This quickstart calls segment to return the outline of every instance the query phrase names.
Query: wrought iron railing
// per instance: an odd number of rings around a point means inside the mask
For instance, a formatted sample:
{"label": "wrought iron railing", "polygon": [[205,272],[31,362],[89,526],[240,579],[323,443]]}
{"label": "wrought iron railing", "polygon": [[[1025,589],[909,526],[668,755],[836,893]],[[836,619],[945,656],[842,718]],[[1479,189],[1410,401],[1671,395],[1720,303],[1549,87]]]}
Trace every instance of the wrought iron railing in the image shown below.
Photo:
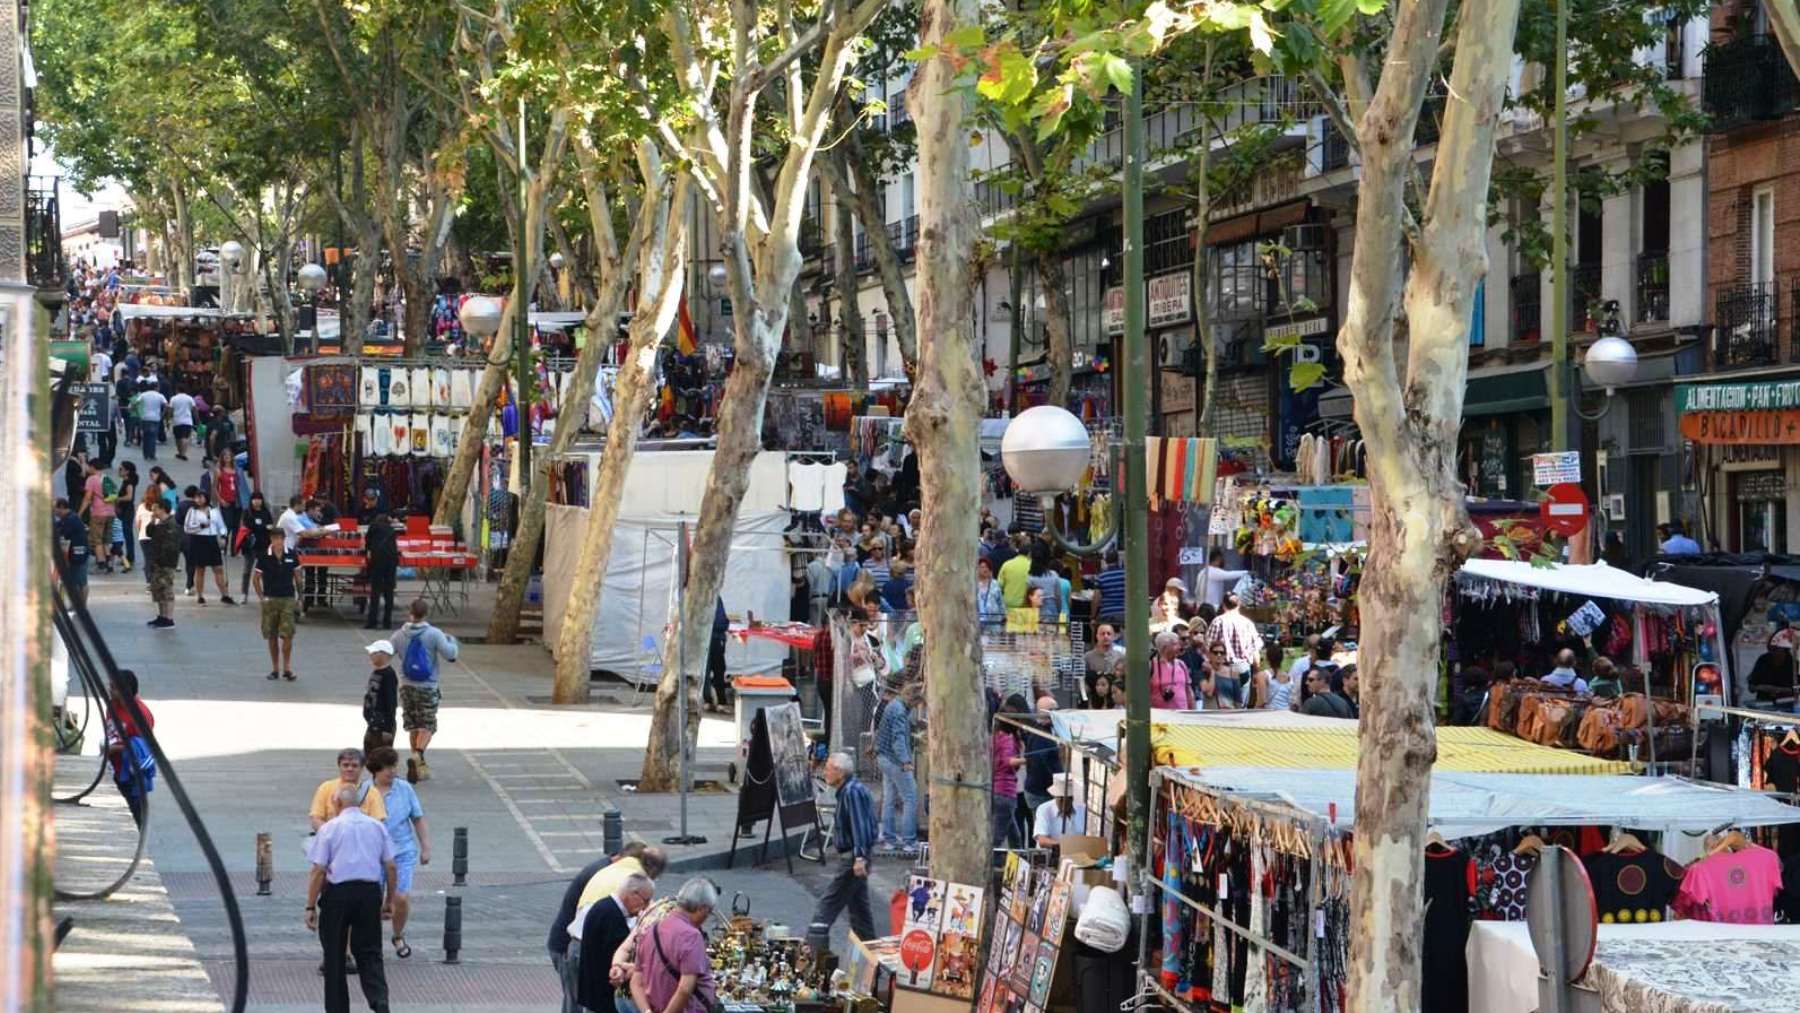
{"label": "wrought iron railing", "polygon": [[26,260],[27,282],[40,289],[61,289],[68,278],[62,250],[58,191],[55,180],[46,180],[42,186],[34,179],[33,185],[27,188],[26,221]]}
{"label": "wrought iron railing", "polygon": [[1018,195],[1006,189],[998,181],[985,179],[975,181],[974,188],[974,198],[984,217],[993,217],[1012,210],[1018,204]]}
{"label": "wrought iron railing", "polygon": [[1321,156],[1321,171],[1328,172],[1347,167],[1350,161],[1350,142],[1331,122],[1326,123]]}
{"label": "wrought iron railing", "polygon": [[889,241],[896,254],[903,260],[910,259],[917,244],[919,228],[919,219],[916,214],[897,222],[890,223],[886,226]]}
{"label": "wrought iron railing", "polygon": [[854,259],[855,267],[858,272],[872,270],[874,266],[874,258],[871,240],[867,233],[860,233],[856,236],[854,248]]}
{"label": "wrought iron railing", "polygon": [[1795,108],[1797,88],[1795,76],[1774,37],[1762,34],[1750,34],[1707,47],[1703,52],[1702,107],[1710,119],[1709,129],[1716,132],[1725,131],[1753,122],[1778,119]]}
{"label": "wrought iron railing", "polygon": [[1600,297],[1602,271],[1600,264],[1580,264],[1570,266],[1568,291],[1570,301],[1569,324],[1571,333],[1584,333],[1597,331],[1601,312]]}
{"label": "wrought iron railing", "polygon": [[1720,290],[1715,300],[1714,366],[1719,367],[1744,366],[1773,364],[1778,358],[1777,287],[1775,281],[1733,285]]}
{"label": "wrought iron railing", "polygon": [[1511,320],[1512,326],[1511,339],[1513,343],[1527,343],[1540,341],[1542,331],[1541,314],[1541,276],[1537,271],[1512,277],[1510,281]]}
{"label": "wrought iron railing", "polygon": [[1669,257],[1667,251],[1646,251],[1638,256],[1636,264],[1636,320],[1642,322],[1670,320],[1669,296],[1670,290]]}

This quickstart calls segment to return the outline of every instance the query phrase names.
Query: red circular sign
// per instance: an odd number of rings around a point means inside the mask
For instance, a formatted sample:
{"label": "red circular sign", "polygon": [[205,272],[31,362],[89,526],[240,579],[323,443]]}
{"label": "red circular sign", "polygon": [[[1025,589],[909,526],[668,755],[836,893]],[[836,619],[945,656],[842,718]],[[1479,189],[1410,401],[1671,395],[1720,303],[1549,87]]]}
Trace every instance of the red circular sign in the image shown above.
{"label": "red circular sign", "polygon": [[924,930],[916,928],[904,934],[900,947],[900,956],[903,966],[916,973],[921,972],[930,967],[935,955],[935,945],[932,936]]}
{"label": "red circular sign", "polygon": [[1582,488],[1574,483],[1559,483],[1546,489],[1546,498],[1540,503],[1540,516],[1546,528],[1555,533],[1566,537],[1575,535],[1587,526],[1591,512],[1590,504]]}

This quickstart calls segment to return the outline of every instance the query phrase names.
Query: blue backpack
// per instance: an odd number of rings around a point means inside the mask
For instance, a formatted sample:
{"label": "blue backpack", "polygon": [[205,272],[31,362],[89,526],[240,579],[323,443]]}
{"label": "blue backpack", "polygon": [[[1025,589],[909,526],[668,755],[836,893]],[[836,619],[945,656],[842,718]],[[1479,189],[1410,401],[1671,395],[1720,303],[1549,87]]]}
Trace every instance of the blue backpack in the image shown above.
{"label": "blue backpack", "polygon": [[423,639],[426,627],[417,631],[409,638],[402,665],[403,674],[411,681],[420,682],[428,682],[433,679],[430,652]]}
{"label": "blue backpack", "polygon": [[[116,783],[124,790],[131,791],[141,788],[142,792],[146,793],[154,789],[155,777],[157,768],[154,756],[144,738],[140,736],[129,736],[126,742],[125,750],[129,755],[129,759],[122,762],[115,776]],[[135,781],[129,767],[125,763],[134,764],[138,772]]]}

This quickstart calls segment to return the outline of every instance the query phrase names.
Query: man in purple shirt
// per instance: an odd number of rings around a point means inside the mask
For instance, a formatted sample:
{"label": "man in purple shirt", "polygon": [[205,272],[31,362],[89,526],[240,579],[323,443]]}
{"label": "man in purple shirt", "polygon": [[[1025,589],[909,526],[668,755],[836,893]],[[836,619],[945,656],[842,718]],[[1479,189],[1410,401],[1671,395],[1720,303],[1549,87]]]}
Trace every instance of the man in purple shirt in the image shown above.
{"label": "man in purple shirt", "polygon": [[[392,842],[384,823],[368,816],[358,806],[359,786],[347,784],[338,789],[336,801],[342,811],[320,827],[307,850],[311,866],[304,921],[307,928],[318,930],[324,958],[325,1013],[349,1013],[345,958],[346,939],[354,953],[365,998],[373,1011],[388,1013],[389,1007],[381,944],[381,918],[392,910],[397,875]],[[387,888],[384,902],[382,887],[384,875]]]}
{"label": "man in purple shirt", "polygon": [[697,877],[684,884],[676,896],[677,910],[657,923],[638,944],[630,986],[632,997],[641,1013],[707,1013],[717,994],[701,926],[718,903],[718,889],[704,877]]}

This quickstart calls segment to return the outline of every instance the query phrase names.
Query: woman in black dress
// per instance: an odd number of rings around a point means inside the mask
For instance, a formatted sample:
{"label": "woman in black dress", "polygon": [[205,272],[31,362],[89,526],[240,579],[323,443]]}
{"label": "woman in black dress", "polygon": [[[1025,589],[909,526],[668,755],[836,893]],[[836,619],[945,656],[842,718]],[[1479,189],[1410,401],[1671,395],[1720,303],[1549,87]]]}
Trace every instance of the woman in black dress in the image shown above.
{"label": "woman in black dress", "polygon": [[270,539],[269,533],[274,521],[263,493],[259,490],[252,493],[249,506],[240,519],[239,532],[233,534],[234,551],[243,557],[244,564],[241,582],[241,594],[247,597],[250,591],[251,577],[257,559],[266,554]]}
{"label": "woman in black dress", "polygon": [[184,518],[184,530],[188,537],[187,545],[189,560],[196,577],[195,585],[198,605],[206,605],[205,582],[208,570],[212,573],[215,585],[224,604],[234,605],[224,574],[221,539],[226,533],[222,513],[212,502],[208,493],[196,492],[194,504]]}
{"label": "woman in black dress", "polygon": [[129,523],[138,502],[139,479],[136,465],[128,460],[121,460],[118,465],[118,485],[114,499],[117,519],[122,526],[123,542],[123,572],[130,572],[135,565],[136,553],[136,539],[132,530],[123,526]]}

